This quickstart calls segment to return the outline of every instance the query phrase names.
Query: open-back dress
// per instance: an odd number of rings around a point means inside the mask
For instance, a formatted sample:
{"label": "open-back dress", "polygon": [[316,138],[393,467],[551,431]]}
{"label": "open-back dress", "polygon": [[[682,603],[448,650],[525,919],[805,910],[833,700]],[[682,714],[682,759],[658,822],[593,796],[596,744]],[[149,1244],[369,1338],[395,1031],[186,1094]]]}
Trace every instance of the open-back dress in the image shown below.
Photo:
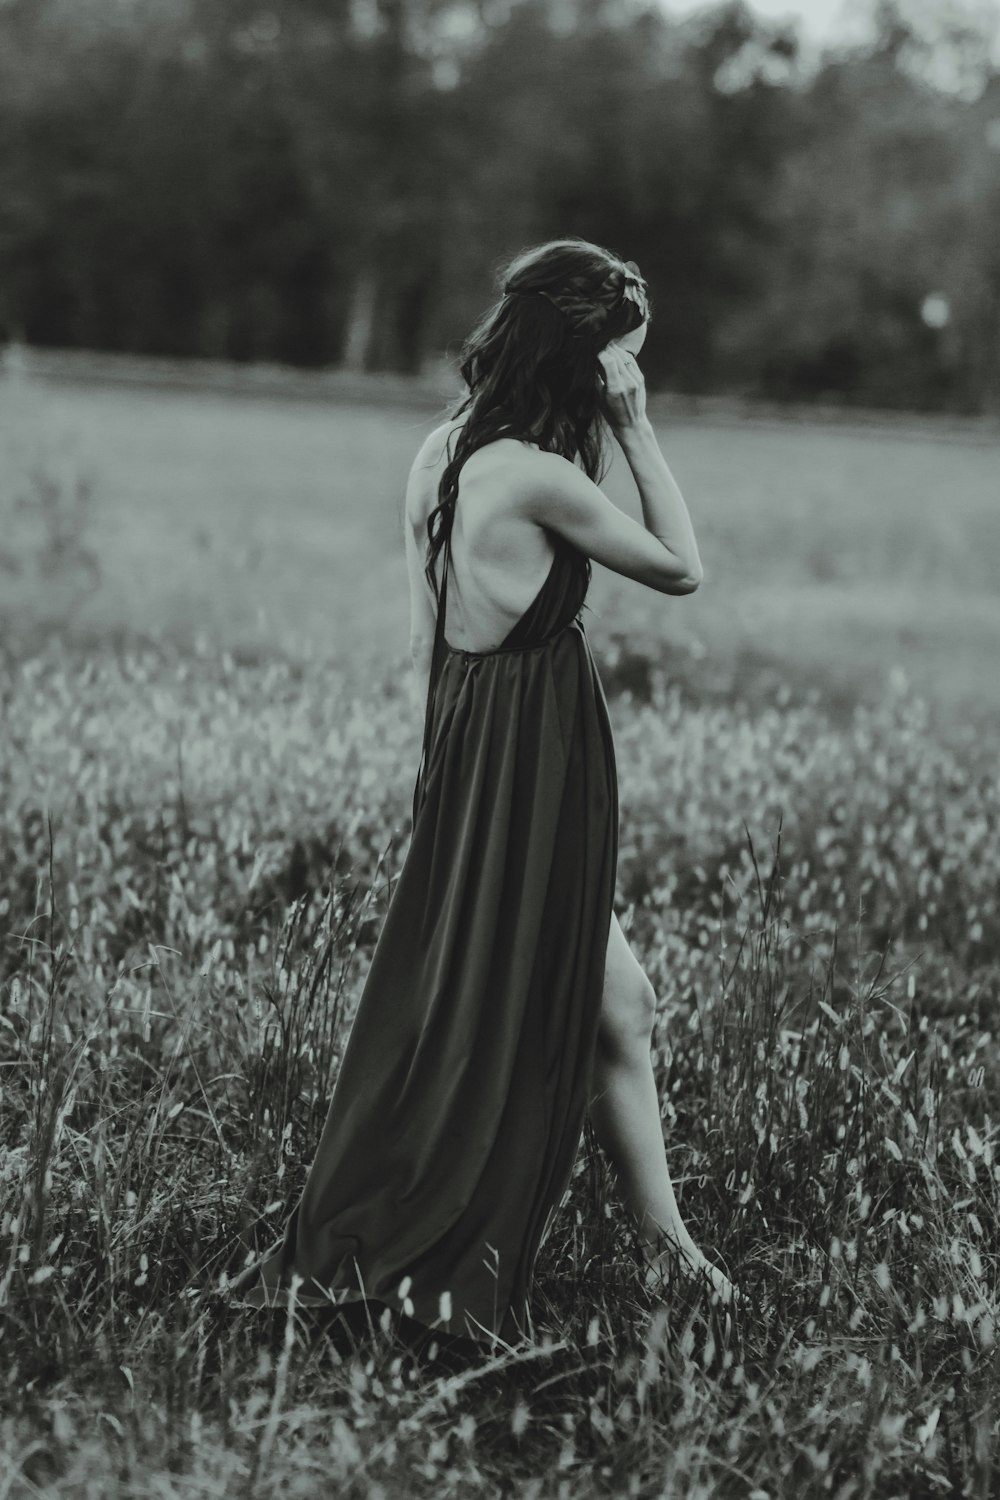
{"label": "open-back dress", "polygon": [[570,1180],[588,1109],[618,857],[618,795],[615,756],[606,700],[581,617],[591,573],[590,560],[559,535],[549,532],[555,551],[548,577],[531,605],[498,648],[477,652],[452,647],[444,637],[451,535],[445,545],[421,756],[413,797],[412,833],[352,1024],[316,1155],[282,1240],[237,1279],[229,1295],[255,1307],[287,1305],[289,1277],[298,1272],[297,1303],[328,1306],[366,1300],[392,1308],[424,1326],[490,1344],[531,1335],[529,1305],[536,1254]]}

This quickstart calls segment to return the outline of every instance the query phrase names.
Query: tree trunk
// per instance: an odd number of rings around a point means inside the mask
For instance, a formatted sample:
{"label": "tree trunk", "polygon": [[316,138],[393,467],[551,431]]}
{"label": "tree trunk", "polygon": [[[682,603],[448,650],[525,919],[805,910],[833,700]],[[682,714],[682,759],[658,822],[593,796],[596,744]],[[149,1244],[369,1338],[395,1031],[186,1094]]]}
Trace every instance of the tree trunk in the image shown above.
{"label": "tree trunk", "polygon": [[370,368],[370,363],[378,288],[378,277],[374,266],[369,264],[361,268],[356,276],[350,298],[348,315],[343,347],[342,364],[347,369],[364,371]]}

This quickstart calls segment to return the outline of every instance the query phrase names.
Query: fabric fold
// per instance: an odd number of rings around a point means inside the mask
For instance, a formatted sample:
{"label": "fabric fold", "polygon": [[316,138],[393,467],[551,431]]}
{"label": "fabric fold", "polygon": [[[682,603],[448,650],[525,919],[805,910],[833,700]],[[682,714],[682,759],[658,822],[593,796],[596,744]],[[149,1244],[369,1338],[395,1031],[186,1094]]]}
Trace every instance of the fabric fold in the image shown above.
{"label": "fabric fold", "polygon": [[414,789],[412,832],[348,1038],[317,1150],[301,1196],[278,1243],[233,1283],[232,1299],[255,1307],[284,1304],[292,1271],[304,1279],[297,1301],[316,1304],[368,1299],[400,1309],[399,1286],[408,1277],[406,1313],[425,1325],[479,1340],[515,1342],[529,1332],[533,1268],[540,1245],[570,1179],[589,1103],[618,856],[618,795],[608,707],[580,615],[590,578],[589,560],[553,534],[553,563],[538,595],[499,649],[475,654],[448,645],[445,634],[450,538],[446,545],[423,749]]}

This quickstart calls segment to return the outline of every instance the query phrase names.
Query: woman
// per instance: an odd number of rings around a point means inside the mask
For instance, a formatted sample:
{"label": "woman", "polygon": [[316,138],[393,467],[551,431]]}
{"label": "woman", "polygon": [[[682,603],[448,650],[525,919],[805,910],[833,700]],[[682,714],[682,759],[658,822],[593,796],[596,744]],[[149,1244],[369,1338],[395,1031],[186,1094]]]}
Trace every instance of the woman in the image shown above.
{"label": "woman", "polygon": [[[651,312],[645,283],[634,266],[599,246],[568,237],[522,252],[507,267],[501,296],[467,340],[460,369],[469,388],[454,417],[427,437],[411,468],[406,497],[406,545],[411,591],[411,645],[419,685],[427,684],[423,750],[414,789],[412,834],[346,1047],[322,1137],[302,1195],[279,1244],[235,1283],[234,1294],[255,1307],[287,1302],[294,1274],[296,1303],[328,1307],[361,1300],[389,1306],[420,1326],[490,1344],[529,1333],[528,1303],[536,1254],[570,1179],[587,1111],[645,1246],[648,1285],[656,1284],[676,1255],[728,1300],[734,1288],[696,1247],[679,1214],[667,1166],[650,1047],[655,996],[613,913],[619,824],[616,766],[606,702],[581,618],[593,560],[666,595],[696,590],[703,573],[687,509],[646,419],[644,384],[637,363]],[[637,481],[646,525],[625,516],[598,488],[605,424],[611,425]]]}

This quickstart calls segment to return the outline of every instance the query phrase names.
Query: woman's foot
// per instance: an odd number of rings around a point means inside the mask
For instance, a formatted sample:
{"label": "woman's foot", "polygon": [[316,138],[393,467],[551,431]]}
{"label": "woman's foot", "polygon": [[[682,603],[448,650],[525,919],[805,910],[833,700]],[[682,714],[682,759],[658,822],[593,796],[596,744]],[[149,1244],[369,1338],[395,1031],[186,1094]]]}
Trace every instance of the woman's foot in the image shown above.
{"label": "woman's foot", "polygon": [[661,1251],[646,1262],[644,1284],[647,1290],[654,1293],[660,1289],[672,1270],[679,1267],[684,1273],[700,1279],[707,1279],[711,1289],[723,1304],[746,1305],[746,1296],[695,1246]]}

